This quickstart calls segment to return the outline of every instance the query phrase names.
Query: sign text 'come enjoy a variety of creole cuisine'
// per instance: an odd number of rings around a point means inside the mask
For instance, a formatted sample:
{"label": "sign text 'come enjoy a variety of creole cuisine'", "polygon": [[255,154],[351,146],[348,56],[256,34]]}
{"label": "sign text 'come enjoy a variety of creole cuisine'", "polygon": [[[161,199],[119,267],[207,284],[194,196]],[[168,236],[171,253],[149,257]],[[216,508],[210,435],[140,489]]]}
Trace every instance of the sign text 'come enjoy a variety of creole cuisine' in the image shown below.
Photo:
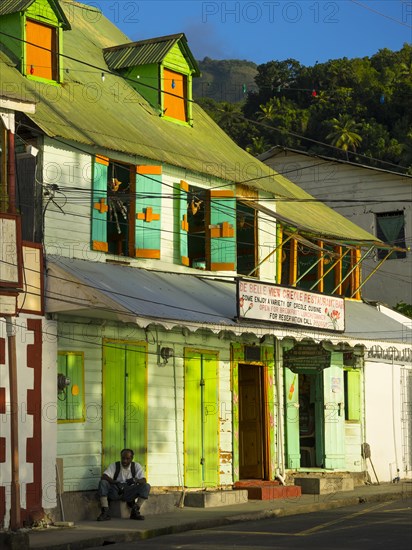
{"label": "sign text 'come enjoy a variety of creole cuisine'", "polygon": [[242,318],[296,325],[306,328],[315,328],[336,331],[343,331],[345,327],[344,304],[344,299],[339,297],[314,293],[299,289],[290,288],[269,284],[265,284],[238,279],[237,296],[238,317]]}

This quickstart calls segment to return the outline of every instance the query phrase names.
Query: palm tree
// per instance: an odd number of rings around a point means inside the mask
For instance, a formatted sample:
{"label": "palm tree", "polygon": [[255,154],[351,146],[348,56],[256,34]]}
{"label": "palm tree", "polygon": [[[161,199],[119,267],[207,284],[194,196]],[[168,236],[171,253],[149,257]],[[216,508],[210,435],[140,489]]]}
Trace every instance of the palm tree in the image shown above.
{"label": "palm tree", "polygon": [[345,151],[348,157],[348,150],[356,151],[356,148],[362,143],[362,138],[358,131],[361,125],[357,123],[347,114],[339,115],[339,118],[334,118],[329,121],[329,125],[332,130],[325,138],[333,145]]}

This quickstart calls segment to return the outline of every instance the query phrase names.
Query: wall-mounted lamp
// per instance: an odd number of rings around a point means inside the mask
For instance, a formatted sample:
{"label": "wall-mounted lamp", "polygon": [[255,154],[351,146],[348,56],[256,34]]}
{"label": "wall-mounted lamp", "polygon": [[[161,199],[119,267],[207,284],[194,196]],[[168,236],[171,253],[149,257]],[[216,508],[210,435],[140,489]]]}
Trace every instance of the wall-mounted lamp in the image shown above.
{"label": "wall-mounted lamp", "polygon": [[165,365],[169,362],[167,361],[174,356],[174,352],[173,348],[167,347],[162,347],[158,346],[158,364],[161,365]]}

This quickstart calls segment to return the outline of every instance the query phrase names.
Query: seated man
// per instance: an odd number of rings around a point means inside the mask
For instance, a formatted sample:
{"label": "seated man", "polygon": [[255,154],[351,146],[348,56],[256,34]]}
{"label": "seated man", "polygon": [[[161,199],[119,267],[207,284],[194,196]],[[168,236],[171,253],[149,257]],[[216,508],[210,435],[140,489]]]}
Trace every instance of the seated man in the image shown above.
{"label": "seated man", "polygon": [[148,498],[150,490],[150,486],[146,481],[142,467],[139,463],[133,462],[134,452],[130,449],[123,449],[121,452],[121,461],[113,463],[105,470],[99,483],[98,492],[100,498],[101,508],[101,514],[98,516],[97,521],[105,521],[111,519],[108,500],[121,500],[126,501],[131,510],[130,519],[139,520],[145,519],[140,513],[140,508],[143,502]]}

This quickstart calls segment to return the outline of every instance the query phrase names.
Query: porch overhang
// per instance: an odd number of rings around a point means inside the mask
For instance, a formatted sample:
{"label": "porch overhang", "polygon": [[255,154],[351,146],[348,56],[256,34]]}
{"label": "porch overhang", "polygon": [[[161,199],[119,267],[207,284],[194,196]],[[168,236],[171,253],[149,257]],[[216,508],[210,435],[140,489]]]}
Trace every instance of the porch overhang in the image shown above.
{"label": "porch overhang", "polygon": [[142,328],[152,325],[158,325],[170,330],[180,327],[193,332],[206,329],[229,339],[249,334],[259,339],[272,336],[280,340],[309,340],[317,343],[328,342],[343,349],[358,346],[362,346],[373,355],[373,350],[382,350],[386,354],[411,361],[412,327],[379,311],[374,305],[352,300],[345,300],[346,331],[338,333],[283,325],[276,323],[236,319],[236,282],[204,276],[148,270],[140,268],[48,255],[47,262],[46,312],[135,324]]}

